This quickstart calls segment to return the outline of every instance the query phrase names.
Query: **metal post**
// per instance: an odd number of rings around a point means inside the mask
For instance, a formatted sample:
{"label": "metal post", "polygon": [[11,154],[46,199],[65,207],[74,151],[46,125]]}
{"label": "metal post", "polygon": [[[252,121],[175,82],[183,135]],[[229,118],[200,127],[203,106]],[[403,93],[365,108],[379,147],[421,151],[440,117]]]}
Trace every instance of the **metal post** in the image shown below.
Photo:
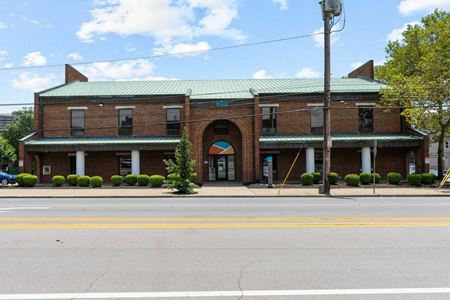
{"label": "metal post", "polygon": [[323,117],[324,121],[323,152],[323,194],[330,196],[330,185],[329,181],[328,176],[330,172],[330,150],[331,146],[330,123],[330,20],[331,16],[330,12],[323,11],[324,25],[324,93],[323,106],[324,110]]}

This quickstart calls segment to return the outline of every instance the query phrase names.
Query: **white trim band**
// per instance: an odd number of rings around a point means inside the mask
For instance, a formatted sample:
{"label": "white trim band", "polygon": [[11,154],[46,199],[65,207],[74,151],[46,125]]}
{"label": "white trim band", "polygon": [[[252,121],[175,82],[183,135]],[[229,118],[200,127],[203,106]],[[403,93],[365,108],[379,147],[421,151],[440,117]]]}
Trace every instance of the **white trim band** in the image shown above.
{"label": "white trim band", "polygon": [[307,106],[310,107],[322,107],[325,105],[322,103],[308,103]]}
{"label": "white trim band", "polygon": [[86,106],[81,106],[77,107],[67,107],[68,110],[86,110],[89,108]]}
{"label": "white trim band", "polygon": [[356,106],[376,106],[376,103],[355,103]]}
{"label": "white trim band", "polygon": [[115,106],[115,109],[135,109],[135,106]]}
{"label": "white trim band", "polygon": [[259,107],[279,107],[279,104],[259,104]]}
{"label": "white trim band", "polygon": [[170,105],[166,106],[163,106],[164,109],[169,109],[176,108],[181,109],[184,107],[181,105]]}

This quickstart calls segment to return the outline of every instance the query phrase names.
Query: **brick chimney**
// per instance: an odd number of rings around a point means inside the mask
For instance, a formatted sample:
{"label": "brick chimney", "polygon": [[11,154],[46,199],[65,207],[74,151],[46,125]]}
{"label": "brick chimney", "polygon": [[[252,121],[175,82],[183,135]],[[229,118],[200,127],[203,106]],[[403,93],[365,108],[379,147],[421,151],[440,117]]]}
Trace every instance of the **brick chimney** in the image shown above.
{"label": "brick chimney", "polygon": [[70,65],[69,64],[65,64],[65,82],[66,84],[74,81],[87,82],[88,80],[88,78]]}
{"label": "brick chimney", "polygon": [[348,74],[348,78],[357,78],[361,77],[368,78],[373,80],[374,78],[374,61],[372,60],[370,60],[368,61],[359,67]]}

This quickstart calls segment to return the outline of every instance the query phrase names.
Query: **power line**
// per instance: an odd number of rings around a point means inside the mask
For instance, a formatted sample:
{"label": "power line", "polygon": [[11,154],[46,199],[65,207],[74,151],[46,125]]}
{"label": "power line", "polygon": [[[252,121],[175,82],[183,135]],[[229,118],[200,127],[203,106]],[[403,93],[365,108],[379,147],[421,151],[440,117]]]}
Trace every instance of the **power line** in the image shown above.
{"label": "power line", "polygon": [[[71,65],[75,66],[109,62],[117,62],[144,59],[160,58],[164,57],[179,56],[193,54],[203,53],[211,51],[218,51],[241,48],[254,46],[275,43],[282,42],[304,38],[311,37],[318,35],[323,35],[323,31],[318,33],[299,35],[276,39],[259,41],[255,42],[238,44],[219,47],[214,47],[206,50],[199,50],[185,51],[173,53],[159,54],[145,56],[141,56],[125,58],[86,61],[86,62],[71,63]],[[6,67],[0,68],[0,71],[12,70],[33,69],[60,67],[64,66],[66,64],[49,64],[51,65],[35,66]]]}

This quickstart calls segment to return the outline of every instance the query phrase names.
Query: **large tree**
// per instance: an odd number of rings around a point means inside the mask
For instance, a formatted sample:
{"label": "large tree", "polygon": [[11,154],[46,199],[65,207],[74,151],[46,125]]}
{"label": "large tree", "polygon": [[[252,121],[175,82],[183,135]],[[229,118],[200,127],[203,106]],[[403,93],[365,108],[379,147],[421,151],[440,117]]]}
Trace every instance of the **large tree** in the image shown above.
{"label": "large tree", "polygon": [[386,61],[384,65],[376,68],[376,78],[388,82],[388,87],[382,90],[382,105],[389,106],[402,106],[402,114],[413,127],[430,134],[431,140],[438,142],[438,176],[442,179],[443,171],[443,155],[445,138],[450,131],[450,17],[450,13],[440,10],[436,10],[423,18],[420,23],[408,26],[403,33],[403,39],[399,41],[390,41],[386,48]]}
{"label": "large tree", "polygon": [[33,132],[33,119],[34,121],[33,110],[30,108],[24,108],[20,110],[15,112],[14,111],[15,118],[13,122],[9,124],[1,134],[15,150],[17,155],[18,151],[19,140]]}
{"label": "large tree", "polygon": [[0,135],[0,165],[5,164],[7,164],[15,162],[16,158],[15,149],[9,144],[7,140]]}

